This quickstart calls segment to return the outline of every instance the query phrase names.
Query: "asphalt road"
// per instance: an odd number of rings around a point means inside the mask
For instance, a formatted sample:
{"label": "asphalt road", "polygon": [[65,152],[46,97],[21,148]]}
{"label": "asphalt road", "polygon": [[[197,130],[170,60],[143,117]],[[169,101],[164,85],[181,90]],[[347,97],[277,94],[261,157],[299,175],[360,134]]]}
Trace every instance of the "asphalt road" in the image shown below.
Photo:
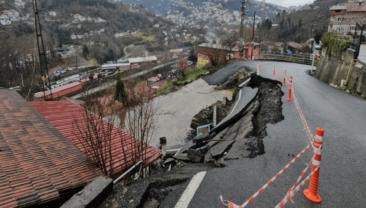
{"label": "asphalt road", "polygon": [[235,60],[233,63],[226,66],[222,68],[213,74],[210,74],[206,76],[202,77],[208,84],[213,85],[217,85],[225,83],[227,80],[228,82],[228,78],[234,74],[239,70],[245,67],[245,63],[250,63],[247,61],[239,60]]}
{"label": "asphalt road", "polygon": [[[322,202],[318,204],[313,203],[306,199],[302,193],[304,188],[293,197],[295,203],[288,202],[286,207],[365,207],[366,197],[365,189],[366,185],[366,110],[365,112],[366,102],[334,88],[312,77],[308,73],[310,66],[281,62],[261,62],[261,76],[272,78],[273,65],[276,65],[278,79],[283,81],[283,70],[286,69],[288,77],[293,76],[295,94],[313,135],[316,127],[323,127],[325,131],[323,148],[318,192],[322,198]],[[283,104],[283,114],[286,119],[276,125],[267,124],[267,135],[264,139],[265,153],[252,159],[246,158],[233,161],[228,161],[229,165],[224,168],[218,168],[208,171],[190,203],[188,208],[215,207],[223,207],[218,196],[223,195],[224,199],[232,201],[240,205],[248,199],[276,174],[310,143],[309,142],[302,123],[293,101],[286,101],[288,86],[284,86],[282,90],[286,93],[282,100]],[[286,194],[288,188],[292,186],[306,165],[311,160],[312,152],[311,148],[303,155],[285,172],[246,207],[273,207],[279,203]],[[249,68],[255,69],[258,62],[248,62],[244,65]],[[223,79],[211,77],[212,80]],[[305,188],[309,187],[307,182]]]}

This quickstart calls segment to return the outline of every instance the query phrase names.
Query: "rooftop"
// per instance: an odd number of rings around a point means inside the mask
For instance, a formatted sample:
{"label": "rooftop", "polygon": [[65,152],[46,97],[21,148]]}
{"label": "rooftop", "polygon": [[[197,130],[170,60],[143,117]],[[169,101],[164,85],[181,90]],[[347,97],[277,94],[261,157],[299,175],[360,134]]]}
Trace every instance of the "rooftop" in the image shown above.
{"label": "rooftop", "polygon": [[[200,47],[213,48],[225,50],[230,50],[230,47],[219,44],[217,44],[203,43],[198,46]],[[240,50],[236,47],[235,47],[230,51],[238,51]]]}
{"label": "rooftop", "polygon": [[0,208],[18,207],[22,207],[44,203],[58,199],[61,195],[61,192],[67,191],[84,186],[98,176],[102,175],[98,168],[89,162],[84,154],[37,111],[16,92],[4,89],[0,89]]}
{"label": "rooftop", "polygon": [[81,85],[81,83],[79,82],[72,82],[74,83],[67,84],[63,86],[55,88],[54,89],[45,91],[45,95],[43,92],[39,92],[34,94],[34,97],[39,98],[41,98],[45,96],[43,95],[47,96],[51,94],[51,91],[53,95],[54,94],[62,91],[76,86]]}
{"label": "rooftop", "polygon": [[157,57],[155,56],[152,56],[148,57],[143,57],[135,58],[131,58],[127,59],[129,60],[129,63],[135,63],[146,62],[157,61]]}
{"label": "rooftop", "polygon": [[104,64],[103,63],[102,68],[109,67],[114,67],[125,66],[129,66],[132,64],[130,63],[119,63],[115,64]]}
{"label": "rooftop", "polygon": [[[37,110],[57,129],[78,148],[85,153],[84,145],[80,143],[73,133],[73,123],[75,122],[75,118],[77,118],[79,123],[83,122],[83,114],[84,110],[80,107],[69,100],[65,101],[48,101],[30,102],[31,105]],[[114,173],[116,175],[120,175],[121,172],[135,164],[131,164],[131,158],[125,158],[124,153],[128,153],[131,151],[138,151],[131,149],[130,145],[125,146],[127,147],[122,148],[121,139],[122,137],[124,144],[133,144],[133,142],[139,142],[139,141],[118,128],[113,127],[114,134],[112,144],[113,147],[112,152],[112,157]],[[145,165],[152,163],[162,155],[160,151],[151,146],[148,146],[147,153],[145,161]],[[103,121],[104,126],[108,124],[107,121]],[[82,129],[81,125],[78,126]]]}

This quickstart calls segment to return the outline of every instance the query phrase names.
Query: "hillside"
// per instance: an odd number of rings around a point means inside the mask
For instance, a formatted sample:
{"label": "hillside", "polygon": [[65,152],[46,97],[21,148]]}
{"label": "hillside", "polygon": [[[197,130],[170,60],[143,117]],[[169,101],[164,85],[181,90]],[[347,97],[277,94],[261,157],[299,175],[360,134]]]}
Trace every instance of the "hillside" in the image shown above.
{"label": "hillside", "polygon": [[[226,15],[233,14],[234,11],[239,13],[241,5],[240,0],[211,1],[203,0],[134,0],[121,0],[124,2],[134,4],[140,4],[153,12],[161,15],[167,17],[173,15],[177,16],[179,14],[181,22],[176,21],[174,22],[178,23],[186,22],[193,19],[195,19],[197,23],[197,19],[199,19],[205,24],[209,23],[213,18],[209,16],[205,17],[206,13],[212,10],[212,14],[222,15],[220,16]],[[249,10],[246,19],[250,21],[247,22],[250,23],[255,11],[257,16],[263,20],[267,18],[273,18],[278,12],[282,12],[284,8],[273,4],[269,4],[260,2],[253,0],[248,0],[247,7],[246,9]],[[216,21],[214,26],[221,26],[224,22]],[[240,22],[240,17],[238,14],[236,20]],[[226,23],[235,21],[235,17],[231,21],[227,21]]]}
{"label": "hillside", "polygon": [[[105,0],[38,0],[39,15],[42,27],[45,48],[47,52],[49,68],[65,65],[69,63],[68,59],[74,59],[81,56],[87,60],[96,61],[100,64],[110,61],[114,61],[124,56],[124,49],[127,45],[134,44],[142,44],[151,52],[164,50],[165,37],[162,31],[175,27],[174,23],[157,16],[141,6],[132,6],[122,3],[113,4]],[[0,87],[7,87],[19,85],[20,81],[20,74],[22,74],[25,84],[29,83],[32,76],[33,66],[32,57],[37,57],[38,49],[37,49],[34,25],[34,16],[31,1],[26,1],[25,5],[14,5],[14,0],[5,0],[5,3],[0,3],[1,13],[7,15],[8,19],[0,23],[0,55],[5,58],[2,59],[0,69]],[[56,52],[59,45],[67,45],[68,49],[61,53]],[[41,74],[39,66],[36,66],[36,74]],[[156,24],[161,25],[161,28],[152,28]],[[175,43],[173,39],[170,43]],[[119,34],[122,36],[115,36]]]}
{"label": "hillside", "polygon": [[267,40],[274,41],[279,41],[283,42],[288,41],[294,41],[299,43],[304,42],[310,38],[314,37],[317,34],[322,34],[328,30],[328,24],[330,20],[330,12],[329,8],[334,5],[342,3],[347,2],[347,0],[318,0],[311,4],[301,10],[294,12],[287,12],[278,14],[271,22],[271,23],[279,25],[275,28],[270,28],[268,22],[266,23],[262,22],[262,25],[258,31],[257,34],[259,41]]}

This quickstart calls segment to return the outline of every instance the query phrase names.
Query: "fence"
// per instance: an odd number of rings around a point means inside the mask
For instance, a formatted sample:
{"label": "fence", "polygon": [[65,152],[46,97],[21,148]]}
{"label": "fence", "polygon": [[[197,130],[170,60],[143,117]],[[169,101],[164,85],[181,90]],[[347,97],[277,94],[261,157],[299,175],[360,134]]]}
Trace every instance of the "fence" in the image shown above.
{"label": "fence", "polygon": [[[312,60],[310,56],[311,55],[307,55],[287,54],[283,54],[275,52],[260,52],[260,54],[256,56],[255,55],[255,59],[262,60],[274,60],[285,61],[290,62],[303,64],[310,65],[312,64]],[[315,66],[317,63],[317,61],[315,61],[314,64]]]}
{"label": "fence", "polygon": [[352,34],[353,40],[353,42],[350,48],[355,51],[354,55],[354,59],[356,59],[358,58],[360,49],[361,43],[366,41],[366,37],[363,33],[363,26],[358,22],[356,22],[355,29],[354,33]]}

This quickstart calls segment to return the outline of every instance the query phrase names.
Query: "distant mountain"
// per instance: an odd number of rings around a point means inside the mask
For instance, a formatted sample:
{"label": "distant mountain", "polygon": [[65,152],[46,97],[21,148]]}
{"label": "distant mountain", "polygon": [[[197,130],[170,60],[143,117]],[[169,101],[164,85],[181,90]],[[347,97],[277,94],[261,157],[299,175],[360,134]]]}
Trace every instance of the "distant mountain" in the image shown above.
{"label": "distant mountain", "polygon": [[[121,0],[124,2],[132,4],[140,4],[155,13],[165,16],[176,13],[176,12],[183,13],[185,17],[191,14],[192,10],[188,7],[200,9],[200,7],[205,8],[210,7],[214,7],[218,5],[221,5],[220,9],[224,10],[228,10],[231,12],[236,11],[240,11],[241,4],[241,0],[216,0],[212,1],[204,0],[146,0]],[[255,0],[248,0],[246,6],[248,11],[247,16],[253,16],[254,11],[256,11],[256,15],[263,19],[267,18],[273,18],[278,12],[282,12],[285,8],[283,7],[272,4],[259,2]]]}

